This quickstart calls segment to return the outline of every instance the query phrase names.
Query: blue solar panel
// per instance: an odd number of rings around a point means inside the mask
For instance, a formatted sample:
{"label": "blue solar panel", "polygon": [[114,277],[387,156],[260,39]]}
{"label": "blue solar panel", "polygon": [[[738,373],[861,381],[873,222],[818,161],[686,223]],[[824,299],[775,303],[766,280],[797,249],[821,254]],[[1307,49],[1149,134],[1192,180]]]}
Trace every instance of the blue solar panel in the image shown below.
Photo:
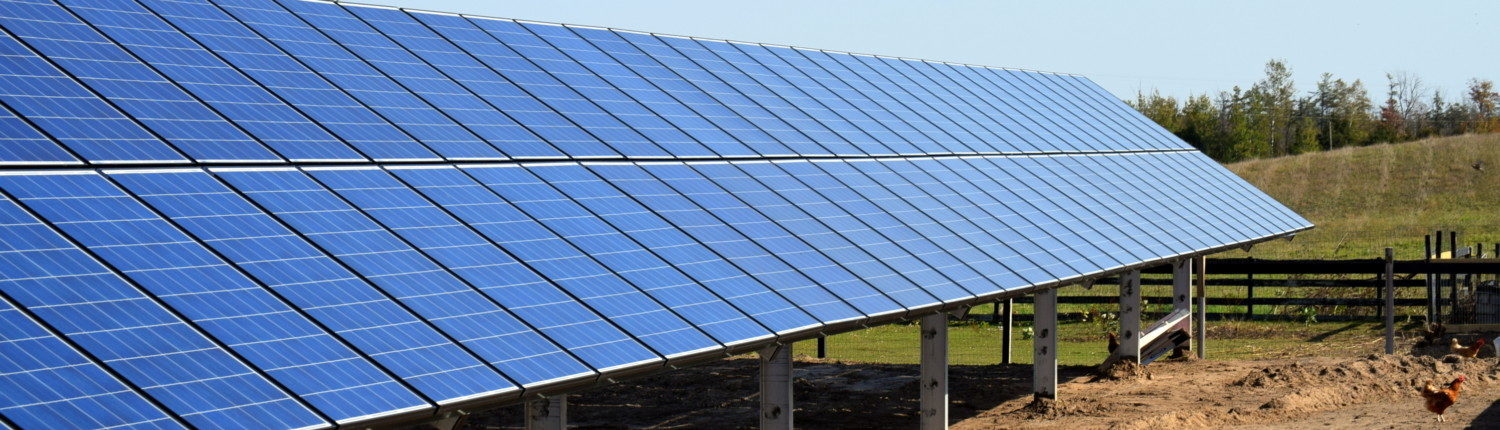
{"label": "blue solar panel", "polygon": [[0,177],[0,186],[119,271],[334,420],[344,421],[381,413],[423,406],[422,400],[288,305],[224,262],[198,242],[159,217],[101,176],[75,174]]}
{"label": "blue solar panel", "polygon": [[[226,14],[212,3],[171,0],[144,0],[144,4],[171,24],[144,17],[132,22],[148,32],[142,44],[161,43],[160,39],[175,39],[177,31],[190,35],[193,41],[174,42],[171,50],[164,53],[147,47],[137,48],[143,53],[175,55],[182,58],[160,68],[171,71],[186,67],[199,74],[177,79],[191,87],[214,86],[202,91],[205,98],[224,99],[226,103],[249,104],[257,107],[289,105],[327,129],[366,156],[379,160],[438,159],[435,155],[386,120],[326,81]],[[300,142],[266,141],[289,158],[319,157]],[[460,155],[494,158],[501,156],[486,144],[478,142],[479,152],[457,150]],[[121,11],[151,13],[133,1],[113,0]],[[285,115],[292,117],[290,109],[283,109]],[[165,61],[170,62],[176,57],[167,56]]]}
{"label": "blue solar panel", "polygon": [[[386,172],[379,170],[313,170],[310,174],[386,228],[394,232],[416,248],[477,289],[505,288],[516,280],[529,278],[529,272],[491,243]],[[505,368],[507,375],[524,384],[562,379],[592,372],[569,354],[547,353],[516,359]],[[472,300],[482,296],[467,297]]]}
{"label": "blue solar panel", "polygon": [[141,126],[15,39],[9,32],[0,29],[0,90],[0,98],[6,105],[31,121],[55,139],[89,161],[104,162],[161,161],[168,162],[186,161],[184,157]]}
{"label": "blue solar panel", "polygon": [[[398,41],[410,47],[421,47],[416,53],[432,64],[466,83],[471,90],[484,97],[552,146],[548,155],[557,154],[574,157],[601,157],[618,156],[631,148],[610,147],[607,137],[581,127],[588,122],[578,122],[598,116],[597,106],[581,106],[575,93],[558,87],[555,80],[464,17],[444,14],[418,13],[407,16],[393,12],[386,14],[397,21],[371,23],[386,27]],[[512,156],[539,155],[544,151],[532,150],[522,154],[506,149]]]}
{"label": "blue solar panel", "polygon": [[[576,226],[597,229],[600,222],[588,216],[580,215],[575,203],[557,199],[557,193],[520,167],[476,167],[463,170],[494,194],[469,196],[497,208],[510,208],[519,212],[492,210],[484,213],[474,211],[461,215],[464,220],[479,228],[536,269],[660,354],[671,357],[714,349],[717,343],[660,302],[655,296],[646,294],[603,265],[575,242],[563,238],[575,234]],[[438,202],[454,210],[459,209],[448,203]]]}
{"label": "blue solar panel", "polygon": [[[802,238],[771,220],[688,165],[652,163],[642,167],[695,203],[765,251],[738,245],[732,240],[711,242],[711,246],[723,245],[726,256],[747,267],[762,267],[752,272],[777,275],[779,280],[768,280],[767,284],[780,289],[794,290],[784,294],[814,315],[822,315],[819,311],[826,299],[809,286],[820,286],[868,316],[873,316],[903,311],[901,306],[865,281],[810,245]],[[833,323],[843,314],[841,310],[825,321]],[[699,229],[683,226],[691,232]],[[798,273],[785,270],[789,266]]]}
{"label": "blue solar panel", "polygon": [[[557,374],[555,364],[569,362],[567,354],[442,266],[300,171],[288,170],[221,170],[215,172],[240,191],[373,283],[382,288],[517,383],[525,384],[545,380],[538,375]],[[514,391],[517,387],[504,379],[494,377],[477,382],[493,395]]]}
{"label": "blue solar panel", "polygon": [[81,162],[30,124],[20,118],[2,102],[0,102],[0,164],[14,163],[19,164],[77,164]]}
{"label": "blue solar panel", "polygon": [[[470,170],[484,184],[614,273],[720,343],[731,343],[770,336],[769,332],[742,312],[730,306],[612,225],[590,209],[553,187],[560,180],[577,182],[580,175],[592,175],[585,170],[575,170],[575,176],[570,176],[553,165]],[[673,336],[683,346],[697,344],[697,337]],[[588,191],[585,184],[570,187],[575,192]],[[669,355],[684,351],[662,353]],[[548,175],[546,180],[537,175]]]}
{"label": "blue solar panel", "polygon": [[[227,43],[248,45],[230,51],[251,53],[264,64],[258,68],[276,72],[275,86],[299,93],[318,94],[327,93],[336,100],[352,97],[421,143],[400,145],[395,142],[356,142],[364,152],[377,159],[433,157],[422,145],[448,159],[498,159],[506,156],[474,133],[495,132],[485,136],[495,141],[512,142],[516,145],[535,144],[538,140],[524,131],[503,127],[486,128],[477,125],[472,129],[459,124],[427,102],[274,2],[266,0],[222,0],[215,4],[175,3],[176,7],[198,9],[192,12],[182,11],[183,15],[202,16],[206,25],[221,18],[238,24],[258,38],[235,30],[249,39],[213,35]],[[194,32],[194,27],[184,25],[185,31]],[[331,93],[342,90],[347,96]],[[233,61],[234,56],[226,52],[226,57]],[[221,11],[217,14],[212,10],[215,6]]]}
{"label": "blue solar panel", "polygon": [[812,145],[811,141],[730,86],[652,35],[584,28],[574,28],[577,33],[662,88],[696,109],[761,156],[779,156],[798,155],[787,145]]}
{"label": "blue solar panel", "polygon": [[[770,68],[780,69],[781,73],[794,76],[799,73],[807,79],[788,79],[801,87],[816,99],[821,101],[888,147],[891,151],[903,155],[916,155],[946,152],[925,136],[891,112],[886,111],[874,100],[852,85],[870,88],[868,83],[846,71],[834,72],[826,69],[803,54],[805,50],[776,46],[759,46],[741,48]],[[860,80],[859,84],[851,84],[846,80]],[[757,54],[756,50],[764,50],[763,54]],[[769,55],[776,56],[774,61]]]}
{"label": "blue solar panel", "polygon": [[[327,95],[289,94],[293,91],[270,92],[241,71],[270,67],[268,62],[258,60],[233,66],[203,46],[134,0],[74,0],[64,4],[141,59],[267,145],[283,157],[295,160],[356,160],[364,158],[342,142],[357,143],[356,147],[389,141],[389,146],[401,145],[425,153],[408,139],[404,139],[388,124],[355,107]],[[290,106],[280,96],[288,95],[304,102],[299,106]],[[246,43],[241,39],[234,42],[236,47]],[[297,108],[311,106],[312,110]]]}
{"label": "blue solar panel", "polygon": [[[131,114],[185,153],[199,160],[281,160],[277,156],[197,98],[169,80],[62,7],[54,3],[7,0],[0,17],[6,20],[8,30],[122,109]],[[106,29],[115,29],[120,21],[132,19],[130,15],[116,13],[88,14]]]}
{"label": "blue solar panel", "polygon": [[[624,121],[639,129],[662,129],[669,125],[653,121],[651,114],[658,115],[695,142],[687,145],[669,145],[670,139],[683,139],[669,131],[665,136],[647,135],[679,157],[698,155],[723,156],[759,156],[739,139],[721,129],[702,114],[694,110],[614,58],[593,43],[584,39],[568,27],[525,23],[524,27],[572,58],[588,70],[574,69],[568,72],[554,71],[554,75],[566,82],[574,78],[583,82],[569,83],[582,92],[582,86],[598,86],[605,81],[651,112],[638,111],[632,105],[613,98],[591,96],[607,109],[611,109]],[[622,44],[616,36],[614,45],[604,45],[619,50]],[[696,155],[689,151],[702,151]]]}
{"label": "blue solar panel", "polygon": [[537,166],[530,170],[652,253],[658,263],[676,270],[653,270],[655,277],[675,283],[696,283],[713,295],[696,288],[684,295],[694,301],[711,301],[724,302],[705,306],[719,308],[711,312],[742,312],[755,321],[735,321],[731,329],[727,324],[714,324],[711,333],[722,340],[729,336],[740,341],[759,338],[770,334],[765,330],[780,334],[819,326],[818,322],[793,304],[667,221],[615,186],[616,181],[607,182],[583,166],[573,165]]}
{"label": "blue solar panel", "polygon": [[836,177],[917,230],[1003,289],[1011,289],[1042,282],[1046,277],[1027,279],[1020,277],[1020,273],[1030,273],[1029,264],[1019,259],[1019,255],[999,240],[952,209],[949,205],[957,195],[929,176],[921,169],[904,160],[892,159],[879,161],[865,160],[834,163],[817,163],[829,174]]}
{"label": "blue solar panel", "polygon": [[[329,426],[317,414],[211,341],[201,332],[184,322],[153,299],[80,250],[9,199],[0,199],[0,248],[0,289],[18,305],[27,307],[41,319],[193,426],[208,428],[296,428]],[[7,191],[39,188],[30,176],[0,176]]]}
{"label": "blue solar panel", "polygon": [[[769,163],[706,163],[693,165],[696,170],[816,249],[909,310],[936,306],[942,302],[854,241],[866,242],[865,238],[874,232],[862,226],[839,231],[835,226],[847,225],[847,213],[830,213],[842,212],[823,199],[801,196],[796,200],[780,191],[790,188],[787,177]],[[773,169],[774,177],[762,177],[757,170]],[[824,224],[824,217],[841,218],[837,224]]]}
{"label": "blue solar panel", "polygon": [[0,410],[0,428],[81,422],[88,426],[271,428],[345,426],[397,415],[414,421],[437,411],[545,395],[662,366],[993,299],[1006,293],[1263,240],[1311,227],[1306,221],[1091,82],[1078,76],[318,1],[257,0],[0,0],[0,167],[0,197],[0,224],[0,267],[0,351],[0,368]]}
{"label": "blue solar panel", "polygon": [[[775,254],[757,244],[691,199],[687,194],[698,194],[704,199],[733,199],[682,164],[663,164],[661,170],[669,179],[659,179],[645,168],[632,164],[604,164],[588,166],[597,174],[690,236],[698,242],[679,246],[689,250],[673,252],[691,255],[706,255],[710,249],[719,255],[722,262],[732,264],[781,296],[792,305],[825,323],[845,322],[863,316],[847,303],[792,267]],[[880,295],[873,290],[867,289],[867,294]],[[802,328],[793,322],[788,328]],[[666,181],[687,189],[675,188]],[[803,246],[809,252],[817,252]],[[721,263],[711,262],[715,267]]]}
{"label": "blue solar panel", "polygon": [[727,47],[727,42],[713,41],[702,43],[694,39],[667,36],[653,37],[655,41],[644,41],[630,32],[622,35],[654,57],[676,70],[681,63],[693,64],[695,68],[707,71],[711,75],[700,80],[705,82],[717,82],[724,88],[716,92],[739,94],[738,100],[726,101],[726,104],[745,105],[752,113],[742,113],[798,155],[810,156],[859,153],[858,149],[752,77],[748,72],[727,61],[704,45]]}
{"label": "blue solar panel", "polygon": [[837,136],[823,141],[828,145],[843,146],[835,140],[842,140],[855,148],[852,153],[835,152],[839,154],[892,155],[898,153],[870,134],[876,130],[884,130],[877,125],[865,123],[858,124],[851,122],[847,116],[858,112],[837,112],[838,108],[848,108],[847,104],[773,54],[755,44],[701,41],[702,45],[717,54],[723,60],[755,79],[777,96],[785,100],[805,114],[811,117]]}
{"label": "blue solar panel", "polygon": [[[857,234],[860,243],[918,284],[941,299],[955,300],[998,292],[1001,288],[953,253],[974,254],[974,247],[914,209],[891,200],[881,201],[886,207],[876,204],[876,196],[890,198],[890,194],[882,193],[865,196],[858,190],[821,169],[822,162],[789,162],[771,164],[781,168],[785,176],[777,179],[788,186],[777,190],[801,200],[815,204],[824,204],[825,199],[844,211],[830,210],[821,212],[819,217],[840,230],[855,231],[865,228],[876,234]],[[847,176],[859,176],[858,171],[846,171]],[[776,175],[774,171],[767,169],[758,173]],[[980,253],[977,258],[989,258]],[[865,186],[879,186],[864,182]]]}
{"label": "blue solar panel", "polygon": [[[622,125],[638,134],[640,140],[612,143],[616,145],[645,145],[653,143],[672,156],[687,158],[714,157],[719,155],[649,109],[577,61],[582,52],[565,53],[552,44],[563,43],[565,39],[552,42],[540,38],[538,34],[554,34],[572,35],[571,31],[559,25],[537,24],[495,20],[485,20],[480,24],[499,40],[549,73],[560,82],[611,115]],[[600,124],[607,129],[615,123]]]}
{"label": "blue solar panel", "polygon": [[0,385],[7,388],[0,393],[0,415],[19,426],[30,428],[45,428],[69,425],[85,428],[102,428],[169,429],[186,427],[134,389],[128,386],[29,316],[7,299],[0,297]]}
{"label": "blue solar panel", "polygon": [[[523,258],[540,254],[540,259],[526,261],[544,270],[541,274],[507,264],[508,256],[490,255],[488,265],[495,265],[495,270],[504,269],[507,282],[499,285],[479,285],[481,290],[601,372],[633,365],[660,361],[660,357],[558,286],[587,285],[582,279],[565,282],[545,275],[549,262],[562,255],[582,257],[577,250],[569,248],[556,237],[548,235],[543,228],[459,170],[451,167],[392,169],[392,173],[474,229],[490,241]],[[513,244],[506,241],[518,234],[540,235],[537,241],[519,239]],[[643,329],[644,325],[629,324],[627,328]],[[566,258],[556,264],[567,265]]]}
{"label": "blue solar panel", "polygon": [[418,317],[217,180],[200,170],[160,171],[125,171],[113,172],[114,179],[242,269],[273,290],[392,373],[438,403],[488,392],[501,376]]}

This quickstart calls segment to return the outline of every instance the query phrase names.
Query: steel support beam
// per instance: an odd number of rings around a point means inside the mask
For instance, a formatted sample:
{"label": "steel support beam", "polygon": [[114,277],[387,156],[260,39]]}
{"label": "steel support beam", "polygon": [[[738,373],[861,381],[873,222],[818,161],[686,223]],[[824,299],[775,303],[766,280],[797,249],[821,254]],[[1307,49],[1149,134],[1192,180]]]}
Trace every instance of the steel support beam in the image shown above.
{"label": "steel support beam", "polygon": [[1048,289],[1037,293],[1034,301],[1033,352],[1033,390],[1035,399],[1056,399],[1057,395],[1057,289]]}
{"label": "steel support beam", "polygon": [[1120,344],[1114,354],[1121,361],[1138,364],[1140,360],[1141,338],[1140,333],[1142,317],[1142,297],[1140,285],[1140,271],[1133,270],[1123,274],[1119,277],[1120,283],[1119,319],[1120,331],[1118,336]]}
{"label": "steel support beam", "polygon": [[948,390],[948,315],[944,312],[921,317],[920,322],[921,335],[920,348],[920,416],[919,428],[923,430],[940,430],[948,428],[949,420],[948,407],[949,403]]}
{"label": "steel support beam", "polygon": [[760,428],[771,430],[793,430],[793,399],[791,345],[773,345],[759,350],[761,372],[759,376],[760,400]]}
{"label": "steel support beam", "polygon": [[525,429],[530,430],[566,430],[566,419],[567,404],[565,395],[555,395],[528,401],[525,405]]}

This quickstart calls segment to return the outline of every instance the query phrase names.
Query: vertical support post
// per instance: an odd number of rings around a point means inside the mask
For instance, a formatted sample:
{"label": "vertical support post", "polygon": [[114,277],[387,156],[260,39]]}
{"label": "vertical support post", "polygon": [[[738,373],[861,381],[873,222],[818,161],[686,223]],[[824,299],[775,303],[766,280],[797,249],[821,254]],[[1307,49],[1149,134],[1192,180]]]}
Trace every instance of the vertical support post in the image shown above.
{"label": "vertical support post", "polygon": [[819,336],[816,340],[816,357],[820,359],[826,358],[826,336]]}
{"label": "vertical support post", "polygon": [[1385,353],[1394,355],[1395,345],[1395,299],[1394,276],[1394,259],[1393,248],[1387,247],[1384,254],[1385,261],[1383,277],[1384,281],[1385,298],[1384,309],[1385,337]]}
{"label": "vertical support post", "polygon": [[948,428],[948,365],[947,354],[948,340],[947,313],[938,313],[922,317],[920,321],[921,335],[920,356],[920,419],[919,428],[923,430],[940,430]]}
{"label": "vertical support post", "polygon": [[1033,385],[1034,399],[1056,399],[1057,395],[1057,289],[1048,289],[1037,293],[1034,301],[1033,372]]}
{"label": "vertical support post", "polygon": [[1195,342],[1194,349],[1198,358],[1202,359],[1206,358],[1206,310],[1207,306],[1206,295],[1206,256],[1195,257],[1193,268],[1196,273],[1195,282],[1197,311],[1194,323],[1195,330],[1194,337]]}
{"label": "vertical support post", "polygon": [[760,429],[789,430],[793,429],[793,411],[792,370],[790,345],[772,345],[759,350],[760,362],[759,386],[760,390]]}
{"label": "vertical support post", "polygon": [[1139,270],[1132,270],[1120,276],[1119,322],[1120,326],[1119,340],[1120,344],[1114,355],[1125,362],[1138,364],[1141,346],[1139,332],[1141,328],[1142,312],[1142,306]]}
{"label": "vertical support post", "polygon": [[560,395],[540,398],[526,402],[525,407],[525,429],[530,430],[566,430],[566,395]]}
{"label": "vertical support post", "polygon": [[[1193,295],[1192,288],[1193,259],[1182,259],[1173,263],[1172,272],[1172,281],[1173,311],[1192,311],[1192,300]],[[1189,318],[1189,324],[1188,333],[1192,333],[1196,326],[1194,318]]]}
{"label": "vertical support post", "polygon": [[[1444,278],[1442,274],[1434,273],[1429,275],[1434,287],[1435,317],[1435,321],[1442,321],[1443,317],[1443,285],[1442,281]],[[1435,232],[1435,242],[1434,255],[1431,259],[1440,259],[1443,252],[1443,232],[1439,230]]]}
{"label": "vertical support post", "polygon": [[1245,319],[1248,320],[1253,319],[1254,311],[1254,305],[1253,303],[1255,287],[1255,280],[1254,273],[1246,273],[1246,304]]}
{"label": "vertical support post", "polygon": [[1013,363],[1012,356],[1013,322],[1013,299],[1007,299],[1003,302],[1002,321],[1002,351],[1001,364],[1009,364]]}

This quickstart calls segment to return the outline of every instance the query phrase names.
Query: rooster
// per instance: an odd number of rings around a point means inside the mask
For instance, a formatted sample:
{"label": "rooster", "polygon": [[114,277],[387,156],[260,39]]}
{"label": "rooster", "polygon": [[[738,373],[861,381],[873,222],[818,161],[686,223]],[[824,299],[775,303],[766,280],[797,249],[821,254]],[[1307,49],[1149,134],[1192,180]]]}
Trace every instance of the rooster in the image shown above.
{"label": "rooster", "polygon": [[1463,346],[1457,338],[1453,338],[1450,344],[1450,349],[1451,353],[1467,358],[1473,358],[1477,356],[1482,348],[1486,344],[1486,340],[1482,338],[1478,339],[1472,344],[1469,346]]}
{"label": "rooster", "polygon": [[1465,375],[1460,375],[1448,385],[1445,389],[1438,389],[1430,379],[1420,390],[1421,395],[1424,396],[1426,409],[1436,414],[1438,423],[1446,421],[1443,414],[1450,407],[1455,404],[1459,397],[1462,384],[1466,381]]}

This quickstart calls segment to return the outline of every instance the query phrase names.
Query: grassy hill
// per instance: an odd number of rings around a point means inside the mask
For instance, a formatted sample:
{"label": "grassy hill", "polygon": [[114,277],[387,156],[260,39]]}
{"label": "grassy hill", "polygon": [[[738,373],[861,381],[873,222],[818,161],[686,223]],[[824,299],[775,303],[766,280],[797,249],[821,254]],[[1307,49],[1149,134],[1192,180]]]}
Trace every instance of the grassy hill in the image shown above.
{"label": "grassy hill", "polygon": [[[1405,143],[1351,148],[1230,164],[1230,169],[1313,222],[1317,228],[1299,235],[1294,241],[1276,241],[1259,245],[1248,255],[1262,258],[1374,258],[1382,254],[1384,246],[1396,246],[1397,258],[1421,258],[1424,235],[1438,229],[1459,231],[1459,244],[1485,242],[1486,253],[1493,253],[1494,242],[1500,242],[1500,134],[1438,138]],[[1475,162],[1483,162],[1483,171],[1473,168]],[[1238,251],[1226,256],[1247,256]]]}

